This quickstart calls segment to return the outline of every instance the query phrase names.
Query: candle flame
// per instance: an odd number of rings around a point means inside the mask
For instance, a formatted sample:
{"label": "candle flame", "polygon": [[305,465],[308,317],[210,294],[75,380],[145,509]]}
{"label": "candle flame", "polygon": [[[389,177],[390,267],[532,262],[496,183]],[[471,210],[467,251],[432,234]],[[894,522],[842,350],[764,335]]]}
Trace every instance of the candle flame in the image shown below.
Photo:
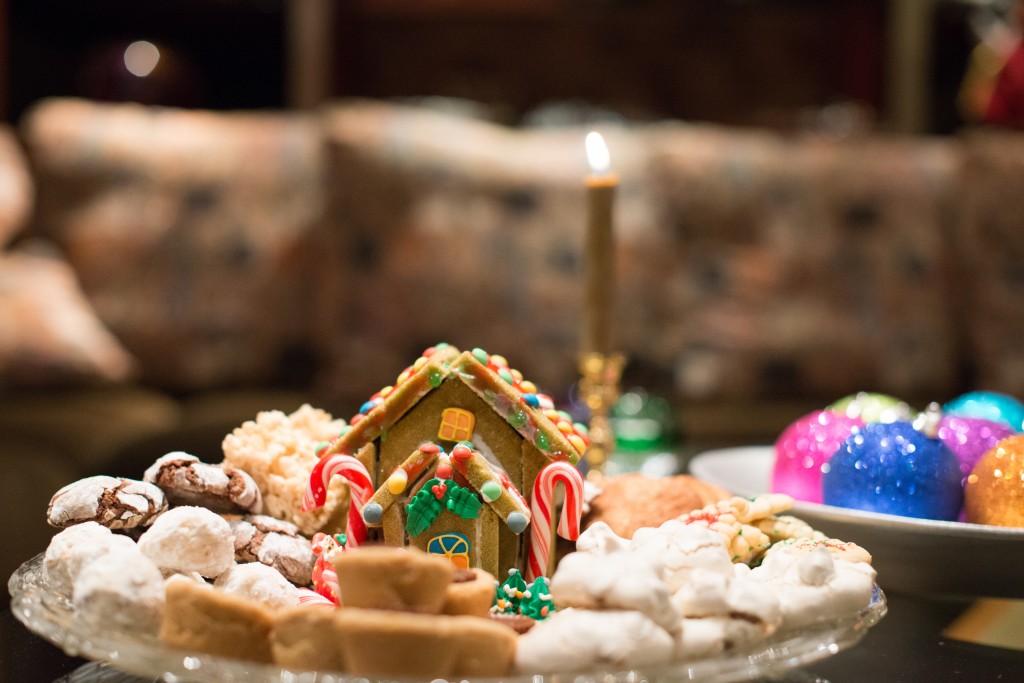
{"label": "candle flame", "polygon": [[591,131],[586,135],[585,142],[587,158],[591,172],[596,175],[602,175],[607,174],[610,170],[610,155],[606,144],[601,134],[595,131]]}

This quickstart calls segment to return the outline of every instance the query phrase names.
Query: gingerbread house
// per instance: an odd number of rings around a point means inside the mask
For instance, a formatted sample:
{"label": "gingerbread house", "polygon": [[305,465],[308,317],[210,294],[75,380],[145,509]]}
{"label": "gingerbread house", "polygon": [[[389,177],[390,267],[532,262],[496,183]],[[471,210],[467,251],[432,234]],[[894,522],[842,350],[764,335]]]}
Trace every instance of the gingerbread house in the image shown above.
{"label": "gingerbread house", "polygon": [[429,348],[389,386],[376,393],[350,421],[349,428],[320,455],[352,454],[366,466],[377,490],[362,508],[364,522],[390,545],[412,545],[450,557],[458,565],[481,568],[497,576],[524,566],[534,484],[541,470],[553,462],[576,464],[588,445],[586,428],[554,408],[553,402],[502,358],[479,349],[463,352],[445,343]]}

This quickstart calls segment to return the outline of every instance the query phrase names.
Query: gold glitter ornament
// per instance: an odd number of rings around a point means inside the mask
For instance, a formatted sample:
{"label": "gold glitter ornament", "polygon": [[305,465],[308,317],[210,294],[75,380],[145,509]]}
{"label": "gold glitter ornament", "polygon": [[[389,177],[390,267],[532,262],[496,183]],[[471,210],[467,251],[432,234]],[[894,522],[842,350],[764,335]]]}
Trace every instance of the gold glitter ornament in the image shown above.
{"label": "gold glitter ornament", "polygon": [[1024,433],[1001,440],[980,459],[968,477],[965,486],[965,511],[968,522],[1009,527],[1024,527]]}

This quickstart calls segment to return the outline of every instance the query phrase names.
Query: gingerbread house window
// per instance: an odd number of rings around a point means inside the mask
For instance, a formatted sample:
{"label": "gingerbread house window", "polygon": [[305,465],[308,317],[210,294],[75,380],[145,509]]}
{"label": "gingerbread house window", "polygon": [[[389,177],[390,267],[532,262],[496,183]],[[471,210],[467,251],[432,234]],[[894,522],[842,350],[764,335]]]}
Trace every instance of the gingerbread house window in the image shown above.
{"label": "gingerbread house window", "polygon": [[448,408],[442,411],[438,437],[442,441],[471,441],[475,424],[475,416],[472,412],[458,408]]}
{"label": "gingerbread house window", "polygon": [[445,533],[434,537],[428,542],[427,549],[429,553],[442,555],[448,558],[458,568],[467,569],[469,565],[469,541],[464,535],[456,533]]}

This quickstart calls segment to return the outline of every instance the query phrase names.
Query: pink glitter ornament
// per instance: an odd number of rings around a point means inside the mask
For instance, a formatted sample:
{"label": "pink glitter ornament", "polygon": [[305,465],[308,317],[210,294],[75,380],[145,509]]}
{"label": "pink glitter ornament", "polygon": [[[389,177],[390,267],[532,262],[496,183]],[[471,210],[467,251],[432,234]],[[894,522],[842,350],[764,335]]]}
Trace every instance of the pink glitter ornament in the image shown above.
{"label": "pink glitter ornament", "polygon": [[822,503],[822,466],[827,464],[838,448],[851,433],[854,428],[864,426],[864,421],[857,417],[851,417],[838,412],[818,410],[803,416],[788,426],[780,435],[775,444],[775,462],[772,477],[772,491],[787,494],[798,500],[815,503]]}
{"label": "pink glitter ornament", "polygon": [[984,454],[1003,439],[1014,434],[1014,429],[1003,423],[976,417],[967,417],[945,414],[939,424],[937,436],[956,455],[964,482]]}

